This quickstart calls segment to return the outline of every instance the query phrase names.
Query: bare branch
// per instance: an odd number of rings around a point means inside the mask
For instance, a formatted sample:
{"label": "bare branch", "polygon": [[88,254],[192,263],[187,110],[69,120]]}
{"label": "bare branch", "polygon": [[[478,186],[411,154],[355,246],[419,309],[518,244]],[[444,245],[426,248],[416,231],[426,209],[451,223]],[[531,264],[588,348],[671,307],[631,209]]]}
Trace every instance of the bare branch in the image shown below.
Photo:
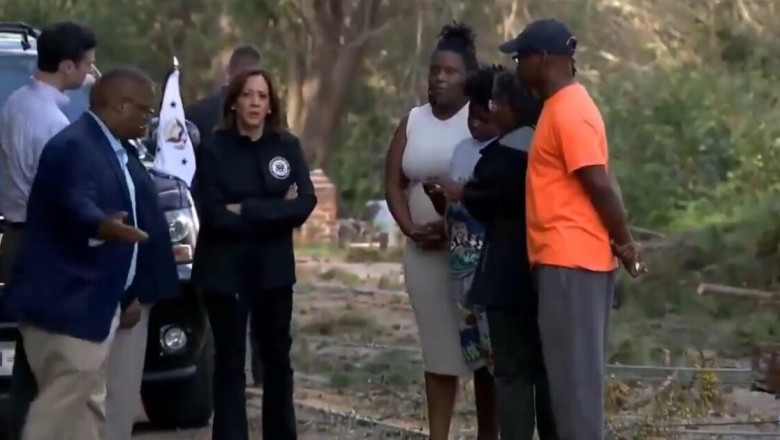
{"label": "bare branch", "polygon": [[290,24],[296,23],[297,20],[300,20],[307,33],[311,34],[314,32],[313,25],[309,16],[308,16],[297,2],[290,2],[291,7],[287,10],[283,11],[283,17],[285,17]]}
{"label": "bare branch", "polygon": [[358,5],[353,14],[355,26],[354,29],[358,32],[363,32],[369,30],[375,26],[378,18],[378,14],[381,3],[381,0],[362,0]]}
{"label": "bare branch", "polygon": [[361,46],[365,44],[369,41],[376,36],[381,34],[391,27],[399,21],[400,17],[395,17],[387,21],[380,26],[363,32],[359,35],[350,41],[347,45],[350,48],[356,48]]}
{"label": "bare branch", "polygon": [[380,18],[385,14],[380,14],[381,0],[362,0],[352,15],[355,25],[353,29],[352,36],[348,41],[347,46],[350,48],[355,48],[363,46],[374,37],[382,33],[395,24],[402,18],[406,16],[405,9],[395,11],[389,19],[385,19],[383,23],[379,24]]}
{"label": "bare branch", "polygon": [[341,26],[345,17],[344,13],[343,0],[328,0],[329,12],[329,20],[332,26]]}
{"label": "bare branch", "polygon": [[662,239],[666,238],[666,235],[660,232],[637,226],[630,226],[629,229],[634,233],[639,235],[643,235],[658,239]]}
{"label": "bare branch", "polygon": [[[330,8],[327,8],[328,5],[323,1],[310,1],[306,3],[312,5],[313,20],[316,24],[316,31],[315,38],[331,40],[334,35],[338,35],[338,32],[333,31],[341,28],[342,23],[336,23],[332,17]],[[330,0],[332,1],[339,1],[341,0]]]}

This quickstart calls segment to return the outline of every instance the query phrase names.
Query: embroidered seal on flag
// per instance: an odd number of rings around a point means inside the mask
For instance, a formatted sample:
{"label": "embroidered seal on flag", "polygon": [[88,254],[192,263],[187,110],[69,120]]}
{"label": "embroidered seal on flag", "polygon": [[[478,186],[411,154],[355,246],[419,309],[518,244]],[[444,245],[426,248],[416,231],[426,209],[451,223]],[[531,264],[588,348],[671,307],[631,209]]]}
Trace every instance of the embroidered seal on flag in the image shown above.
{"label": "embroidered seal on flag", "polygon": [[287,178],[290,173],[290,166],[288,161],[284,158],[280,156],[275,156],[269,163],[269,170],[272,175],[276,178],[281,180]]}
{"label": "embroidered seal on flag", "polygon": [[165,128],[165,141],[173,144],[174,148],[181,150],[185,149],[186,143],[186,129],[181,121],[177,118],[171,119]]}

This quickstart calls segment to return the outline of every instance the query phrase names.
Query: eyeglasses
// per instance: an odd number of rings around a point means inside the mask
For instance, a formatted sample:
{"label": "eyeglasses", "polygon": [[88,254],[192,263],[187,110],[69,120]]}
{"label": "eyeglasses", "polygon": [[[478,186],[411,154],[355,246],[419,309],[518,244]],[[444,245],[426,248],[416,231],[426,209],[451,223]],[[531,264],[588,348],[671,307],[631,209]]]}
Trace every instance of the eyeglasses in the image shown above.
{"label": "eyeglasses", "polygon": [[525,50],[525,51],[512,55],[511,59],[516,63],[533,55],[541,55],[543,58],[549,54],[545,51],[533,50]]}
{"label": "eyeglasses", "polygon": [[131,104],[144,114],[145,117],[152,118],[155,114],[155,109],[151,106],[142,103],[134,99],[126,96],[123,100]]}

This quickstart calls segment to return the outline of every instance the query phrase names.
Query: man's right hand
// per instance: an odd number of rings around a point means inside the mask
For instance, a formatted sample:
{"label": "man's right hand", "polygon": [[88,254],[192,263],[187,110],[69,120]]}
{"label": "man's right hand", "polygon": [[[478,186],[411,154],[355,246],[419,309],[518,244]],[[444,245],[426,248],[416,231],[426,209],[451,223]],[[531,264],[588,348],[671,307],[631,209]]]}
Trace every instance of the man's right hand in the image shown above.
{"label": "man's right hand", "polygon": [[613,242],[613,251],[620,260],[626,270],[631,276],[635,278],[647,272],[647,268],[642,258],[641,251],[641,244],[635,241],[629,241],[628,243],[621,245]]}
{"label": "man's right hand", "polygon": [[121,313],[120,318],[119,328],[124,329],[128,329],[132,328],[137,325],[140,320],[141,316],[141,306],[138,300],[136,299]]}
{"label": "man's right hand", "polygon": [[123,220],[129,215],[125,212],[119,212],[109,216],[101,222],[98,228],[98,238],[107,241],[119,241],[129,243],[137,243],[146,241],[149,238],[147,233],[135,227],[125,224]]}

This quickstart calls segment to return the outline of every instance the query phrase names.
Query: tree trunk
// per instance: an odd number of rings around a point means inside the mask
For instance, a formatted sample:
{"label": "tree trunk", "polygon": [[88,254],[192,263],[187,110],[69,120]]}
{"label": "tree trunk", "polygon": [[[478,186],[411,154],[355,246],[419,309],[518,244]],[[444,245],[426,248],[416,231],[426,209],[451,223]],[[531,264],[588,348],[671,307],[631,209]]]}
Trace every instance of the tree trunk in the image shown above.
{"label": "tree trunk", "polygon": [[295,4],[294,13],[286,17],[283,29],[285,47],[288,53],[286,87],[286,113],[289,126],[300,138],[311,167],[319,168],[325,165],[330,147],[349,96],[350,85],[360,70],[362,56],[372,37],[384,29],[379,23],[379,7],[382,0],[361,0],[353,9],[345,6],[350,3],[343,0],[325,0],[317,2],[302,0]]}
{"label": "tree trunk", "polygon": [[318,79],[306,99],[307,103],[304,111],[302,137],[302,141],[307,147],[313,167],[320,167],[326,164],[328,149],[333,138],[348,98],[349,86],[358,69],[358,62],[363,51],[362,47],[341,49],[336,56],[334,61],[320,65],[319,71],[312,72]]}

